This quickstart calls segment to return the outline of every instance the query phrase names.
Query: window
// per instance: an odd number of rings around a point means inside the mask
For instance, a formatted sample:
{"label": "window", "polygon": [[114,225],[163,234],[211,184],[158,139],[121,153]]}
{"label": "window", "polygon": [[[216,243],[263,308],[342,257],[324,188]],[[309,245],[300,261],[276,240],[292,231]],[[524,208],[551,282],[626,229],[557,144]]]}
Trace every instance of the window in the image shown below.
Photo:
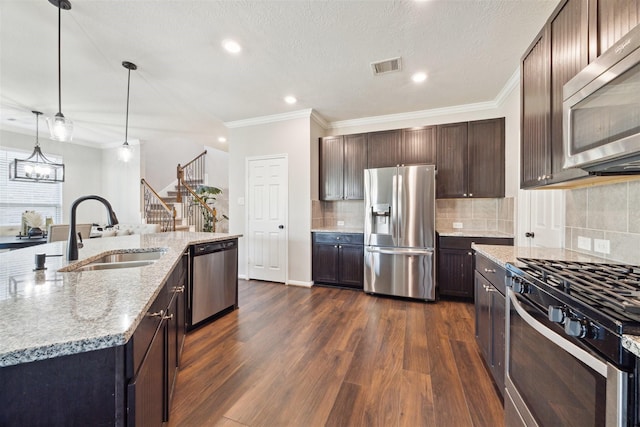
{"label": "window", "polygon": [[[62,183],[54,183],[22,182],[9,180],[9,166],[15,158],[24,159],[32,153],[14,149],[0,149],[0,225],[15,225],[20,226],[22,213],[27,210],[32,210],[41,214],[43,218],[51,217],[54,223],[60,223],[62,219]],[[45,154],[52,161],[62,164],[62,158],[58,156],[52,156]]]}

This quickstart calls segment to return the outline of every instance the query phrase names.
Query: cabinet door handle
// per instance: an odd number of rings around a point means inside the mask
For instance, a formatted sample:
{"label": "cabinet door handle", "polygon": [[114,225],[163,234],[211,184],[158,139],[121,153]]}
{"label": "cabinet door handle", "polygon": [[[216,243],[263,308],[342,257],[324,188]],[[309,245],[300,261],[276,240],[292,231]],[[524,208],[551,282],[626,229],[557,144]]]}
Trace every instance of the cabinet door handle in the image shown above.
{"label": "cabinet door handle", "polygon": [[167,316],[163,316],[163,320],[170,320],[172,319],[174,315],[172,314],[171,314]]}
{"label": "cabinet door handle", "polygon": [[160,311],[152,313],[148,313],[148,316],[151,317],[163,317],[164,315],[164,310],[160,310]]}
{"label": "cabinet door handle", "polygon": [[467,193],[463,193],[463,197],[467,197]]}
{"label": "cabinet door handle", "polygon": [[469,197],[473,197],[473,194],[471,193],[469,193]]}
{"label": "cabinet door handle", "polygon": [[334,248],[338,248],[339,246],[338,245],[334,245]]}
{"label": "cabinet door handle", "polygon": [[176,294],[177,293],[183,293],[185,290],[185,286],[183,285],[184,286],[174,287],[173,290]]}
{"label": "cabinet door handle", "polygon": [[484,272],[487,273],[494,273],[497,271],[494,269],[490,269],[484,268]]}
{"label": "cabinet door handle", "polygon": [[472,252],[468,252],[467,255],[471,256],[474,254]]}

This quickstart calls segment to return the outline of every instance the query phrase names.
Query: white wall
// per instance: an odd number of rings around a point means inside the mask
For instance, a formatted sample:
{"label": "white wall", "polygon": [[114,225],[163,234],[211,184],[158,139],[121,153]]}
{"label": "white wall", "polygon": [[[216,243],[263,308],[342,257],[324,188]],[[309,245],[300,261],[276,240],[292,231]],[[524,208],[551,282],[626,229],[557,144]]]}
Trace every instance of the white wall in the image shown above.
{"label": "white wall", "polygon": [[498,108],[498,114],[505,117],[505,197],[517,197],[520,184],[520,87],[521,86],[517,85]]}
{"label": "white wall", "polygon": [[[121,224],[141,223],[142,206],[140,185],[141,173],[141,146],[138,144],[131,144],[132,152],[132,156],[129,162],[125,163],[119,160],[118,155],[119,148],[111,148],[103,150],[102,163],[102,168],[103,190],[101,196],[107,199],[111,204]],[[103,219],[100,223],[107,223],[106,210],[102,207],[103,215]]]}
{"label": "white wall", "polygon": [[[311,171],[311,148],[312,144],[310,118],[299,118],[284,121],[230,129],[229,162],[229,196],[230,200],[229,213],[230,217],[229,232],[246,235],[245,213],[245,205],[238,204],[238,198],[245,198],[246,174],[246,158],[278,154],[287,154],[289,175],[288,179],[289,193],[288,222],[289,252],[288,275],[290,283],[303,284],[311,284],[311,175],[315,176]],[[239,274],[244,277],[247,273],[246,238],[241,238],[240,242],[239,255]]]}
{"label": "white wall", "polygon": [[[46,155],[62,155],[65,166],[65,181],[63,185],[63,222],[69,222],[70,207],[73,201],[81,196],[91,194],[100,194],[102,190],[102,150],[71,143],[64,143],[52,141],[45,136],[43,137],[41,131],[40,144],[42,152]],[[0,146],[10,148],[17,148],[31,153],[35,145],[35,131],[33,136],[0,130]],[[77,211],[77,218],[79,222],[98,222],[103,216],[104,209],[101,205],[85,202],[86,206],[81,205]]]}

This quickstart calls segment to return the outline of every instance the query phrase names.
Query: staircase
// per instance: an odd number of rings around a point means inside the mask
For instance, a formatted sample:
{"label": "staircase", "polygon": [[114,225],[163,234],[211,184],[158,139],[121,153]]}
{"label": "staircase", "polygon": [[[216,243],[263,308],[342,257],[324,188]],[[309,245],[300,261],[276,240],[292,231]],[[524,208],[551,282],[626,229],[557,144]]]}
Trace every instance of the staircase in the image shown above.
{"label": "staircase", "polygon": [[195,189],[204,183],[206,150],[184,166],[177,165],[177,183],[173,190],[168,190],[166,196],[160,196],[143,178],[142,181],[144,206],[143,210],[145,222],[160,224],[162,231],[214,231],[217,220],[217,211],[207,204],[197,193]]}

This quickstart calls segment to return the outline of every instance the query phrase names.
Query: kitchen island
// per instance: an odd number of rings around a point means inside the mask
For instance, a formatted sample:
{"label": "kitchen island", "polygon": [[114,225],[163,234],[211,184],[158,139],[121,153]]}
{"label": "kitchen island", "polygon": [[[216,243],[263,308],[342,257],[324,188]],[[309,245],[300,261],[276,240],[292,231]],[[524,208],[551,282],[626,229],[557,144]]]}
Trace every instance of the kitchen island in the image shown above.
{"label": "kitchen island", "polygon": [[[31,405],[33,413],[50,414],[41,424],[52,425],[68,425],[80,420],[72,411],[91,413],[96,405],[107,407],[112,416],[111,420],[96,419],[92,424],[134,424],[127,421],[127,382],[134,374],[136,359],[141,350],[125,349],[143,321],[148,318],[154,302],[165,297],[163,291],[179,266],[181,274],[183,255],[188,247],[194,244],[236,239],[239,235],[208,233],[173,232],[88,240],[79,252],[79,260],[70,264],[65,258],[66,242],[57,242],[0,254],[0,312],[2,316],[0,327],[0,380],[3,384],[1,396],[5,406],[0,417],[0,425],[11,425],[30,418],[21,418],[20,409]],[[61,272],[75,266],[88,264],[105,254],[117,252],[143,252],[161,249],[163,254],[155,263],[140,267],[91,271]],[[46,270],[34,271],[36,254],[47,253]],[[73,395],[74,387],[85,382],[96,382],[89,390],[79,389],[85,395]],[[101,384],[112,401],[91,402],[92,397],[104,397]],[[106,381],[101,368],[114,370],[106,374],[114,379]],[[74,401],[82,402],[74,406],[64,406]],[[70,397],[61,396],[66,391]],[[39,385],[35,391],[34,383]]]}

